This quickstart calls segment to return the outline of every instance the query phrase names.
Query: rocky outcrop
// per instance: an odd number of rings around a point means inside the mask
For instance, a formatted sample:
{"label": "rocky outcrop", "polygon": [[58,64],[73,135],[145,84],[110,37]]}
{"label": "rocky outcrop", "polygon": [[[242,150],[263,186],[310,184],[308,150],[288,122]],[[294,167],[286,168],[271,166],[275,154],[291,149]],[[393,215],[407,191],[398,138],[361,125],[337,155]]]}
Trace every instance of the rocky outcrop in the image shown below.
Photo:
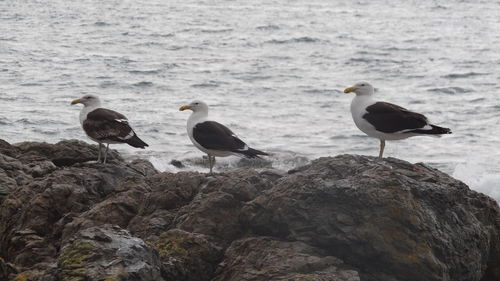
{"label": "rocky outcrop", "polygon": [[489,281],[500,280],[500,212],[497,202],[486,196],[471,190],[464,184],[438,171],[422,164],[412,164],[392,158],[380,160],[372,157],[345,155],[317,159],[307,165],[288,172],[272,170],[267,163],[259,169],[245,168],[230,170],[212,177],[195,172],[159,173],[145,160],[126,162],[113,150],[107,165],[88,162],[97,158],[97,147],[77,141],[63,141],[57,144],[35,143],[9,144],[0,140],[0,280],[74,281],[81,280],[221,281],[300,280],[374,280],[466,280]]}

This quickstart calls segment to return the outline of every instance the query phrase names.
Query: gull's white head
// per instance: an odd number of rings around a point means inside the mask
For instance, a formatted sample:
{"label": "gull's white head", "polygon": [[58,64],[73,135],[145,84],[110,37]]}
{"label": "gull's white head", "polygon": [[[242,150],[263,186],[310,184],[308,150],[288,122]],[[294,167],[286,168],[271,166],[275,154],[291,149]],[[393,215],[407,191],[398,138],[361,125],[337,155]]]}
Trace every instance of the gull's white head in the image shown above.
{"label": "gull's white head", "polygon": [[80,98],[72,101],[71,104],[72,105],[80,103],[84,105],[85,107],[90,106],[99,106],[101,102],[100,103],[100,99],[97,96],[89,94],[87,94]]}
{"label": "gull's white head", "polygon": [[353,86],[345,89],[344,92],[346,94],[353,92],[358,96],[360,96],[364,95],[369,96],[373,94],[374,93],[374,89],[372,85],[367,82],[358,82]]}
{"label": "gull's white head", "polygon": [[181,111],[188,110],[188,109],[193,111],[194,112],[208,112],[208,106],[205,102],[198,100],[194,100],[196,101],[192,101],[190,104],[182,106],[179,110]]}

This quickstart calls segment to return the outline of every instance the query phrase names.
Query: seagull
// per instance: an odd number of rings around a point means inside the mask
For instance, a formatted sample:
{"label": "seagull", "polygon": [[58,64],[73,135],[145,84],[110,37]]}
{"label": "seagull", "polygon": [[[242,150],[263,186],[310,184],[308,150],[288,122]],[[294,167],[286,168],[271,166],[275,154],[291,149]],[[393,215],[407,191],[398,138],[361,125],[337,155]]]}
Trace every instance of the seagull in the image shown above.
{"label": "seagull", "polygon": [[149,145],[139,138],[129,124],[128,119],[122,114],[112,110],[102,108],[100,99],[94,95],[85,95],[81,98],[71,101],[71,105],[79,104],[79,103],[84,105],[79,115],[79,119],[83,129],[89,138],[99,144],[99,152],[97,162],[101,162],[101,152],[103,143],[107,144],[102,163],[106,163],[109,144],[126,143],[134,147],[141,148],[143,149]]}
{"label": "seagull", "polygon": [[180,111],[188,110],[188,109],[193,111],[187,121],[187,132],[190,139],[197,148],[208,155],[210,174],[213,174],[212,170],[215,163],[215,157],[224,157],[232,155],[243,156],[249,158],[260,158],[259,155],[268,155],[267,153],[251,148],[234,134],[229,128],[215,121],[208,120],[208,105],[204,102],[196,100],[187,105],[180,107]]}
{"label": "seagull", "polygon": [[354,86],[344,89],[345,94],[354,92],[356,94],[351,103],[351,113],[355,124],[360,130],[369,136],[380,139],[380,145],[379,158],[382,158],[386,140],[397,140],[404,139],[415,136],[432,136],[439,137],[443,134],[452,134],[450,129],[431,124],[427,118],[422,114],[410,111],[402,107],[390,103],[373,100],[374,89],[373,86],[366,82],[358,82]]}

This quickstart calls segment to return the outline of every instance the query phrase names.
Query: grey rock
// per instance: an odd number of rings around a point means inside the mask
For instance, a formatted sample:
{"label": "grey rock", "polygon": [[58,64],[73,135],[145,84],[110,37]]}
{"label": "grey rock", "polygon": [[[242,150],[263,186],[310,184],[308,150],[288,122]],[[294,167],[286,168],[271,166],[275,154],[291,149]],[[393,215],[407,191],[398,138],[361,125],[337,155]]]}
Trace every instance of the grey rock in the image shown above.
{"label": "grey rock", "polygon": [[362,280],[494,280],[499,277],[500,259],[500,220],[498,204],[492,199],[482,194],[472,191],[464,184],[436,170],[421,164],[413,165],[407,162],[392,158],[381,160],[370,157],[342,155],[332,158],[320,158],[286,178],[244,207],[241,215],[242,223],[248,225],[254,234],[273,236],[292,241],[300,241],[326,250],[330,254],[343,259],[346,263],[359,269]]}
{"label": "grey rock", "polygon": [[178,229],[172,229],[161,234],[157,240],[153,243],[153,247],[159,252],[162,262],[162,276],[165,280],[188,281],[192,280],[203,281],[208,281],[212,279],[212,275],[218,263],[222,257],[222,248],[218,247],[213,243],[209,241],[211,237],[201,234],[188,232]]}
{"label": "grey rock", "polygon": [[[29,163],[47,160],[52,161],[55,166],[70,166],[76,163],[81,163],[89,161],[96,161],[98,157],[98,145],[89,145],[83,141],[73,140],[64,140],[54,144],[50,144],[42,142],[26,142],[18,143],[15,145],[19,151],[18,159],[24,163]],[[116,150],[111,149],[108,153],[108,162],[120,161],[124,161],[123,160]]]}
{"label": "grey rock", "polygon": [[22,163],[16,159],[4,154],[0,154],[0,204],[7,195],[8,195],[20,185],[27,183],[32,179],[30,175],[26,174],[25,171],[26,167],[24,167]]}
{"label": "grey rock", "polygon": [[18,149],[14,146],[13,146],[4,140],[0,139],[0,154],[6,155],[10,157],[15,157],[18,153]]}
{"label": "grey rock", "polygon": [[131,236],[129,232],[117,226],[105,225],[98,227],[93,227],[82,230],[71,239],[72,241],[64,245],[61,250],[57,263],[57,274],[60,280],[133,280],[142,281],[161,280],[160,260],[157,252],[149,247],[142,239]]}
{"label": "grey rock", "polygon": [[185,166],[181,161],[177,160],[173,159],[175,160],[171,160],[170,164],[177,168],[185,168]]}
{"label": "grey rock", "polygon": [[329,281],[359,281],[360,279],[357,270],[346,265],[339,259],[335,257],[327,255],[325,251],[301,242],[295,242],[281,241],[268,237],[251,237],[234,241],[226,251],[224,259],[219,268],[213,281],[220,281],[243,280],[251,281],[278,280],[283,281],[306,280]]}
{"label": "grey rock", "polygon": [[14,276],[17,275],[18,270],[16,269],[14,265],[5,261],[4,259],[0,258],[0,280],[7,280],[15,278]]}
{"label": "grey rock", "polygon": [[230,242],[244,234],[245,230],[245,226],[241,224],[239,219],[241,210],[245,203],[254,199],[263,191],[271,188],[275,179],[271,177],[260,176],[260,174],[254,170],[244,169],[237,169],[212,177],[206,178],[201,184],[198,194],[192,199],[190,203],[183,206],[178,210],[177,215],[174,222],[177,227],[187,231],[209,235],[215,239],[222,245],[227,246]]}

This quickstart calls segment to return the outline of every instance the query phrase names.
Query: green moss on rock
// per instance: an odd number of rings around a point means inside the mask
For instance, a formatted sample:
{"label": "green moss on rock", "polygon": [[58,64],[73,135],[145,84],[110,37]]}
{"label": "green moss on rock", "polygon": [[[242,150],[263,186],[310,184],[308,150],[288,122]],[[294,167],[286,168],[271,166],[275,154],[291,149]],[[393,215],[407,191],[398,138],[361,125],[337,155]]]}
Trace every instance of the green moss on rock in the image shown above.
{"label": "green moss on rock", "polygon": [[187,257],[188,251],[184,248],[183,244],[185,243],[186,238],[179,237],[174,234],[170,232],[165,232],[160,235],[158,240],[152,245],[159,253],[162,258],[168,257],[183,258]]}
{"label": "green moss on rock", "polygon": [[85,263],[88,258],[93,254],[94,248],[91,243],[79,241],[74,243],[65,249],[58,258],[58,262],[59,266],[62,270],[62,275],[61,277],[63,281],[81,281],[85,280]]}
{"label": "green moss on rock", "polygon": [[14,281],[27,281],[28,279],[28,275],[23,273],[19,274],[14,278]]}

